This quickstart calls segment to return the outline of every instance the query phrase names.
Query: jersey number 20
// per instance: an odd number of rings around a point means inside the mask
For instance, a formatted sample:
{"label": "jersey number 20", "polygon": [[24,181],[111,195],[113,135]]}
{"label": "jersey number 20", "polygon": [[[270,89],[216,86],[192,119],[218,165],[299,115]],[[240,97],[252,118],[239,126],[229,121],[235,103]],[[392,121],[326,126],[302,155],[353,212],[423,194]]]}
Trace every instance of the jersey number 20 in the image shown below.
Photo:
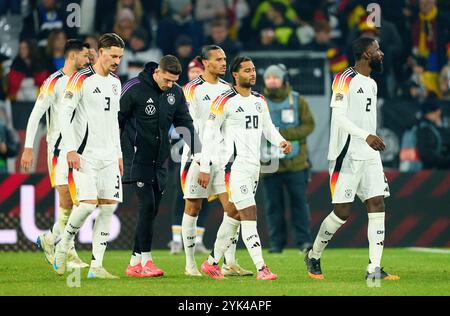
{"label": "jersey number 20", "polygon": [[259,117],[257,116],[246,116],[246,129],[253,129],[251,128],[257,129],[259,124]]}

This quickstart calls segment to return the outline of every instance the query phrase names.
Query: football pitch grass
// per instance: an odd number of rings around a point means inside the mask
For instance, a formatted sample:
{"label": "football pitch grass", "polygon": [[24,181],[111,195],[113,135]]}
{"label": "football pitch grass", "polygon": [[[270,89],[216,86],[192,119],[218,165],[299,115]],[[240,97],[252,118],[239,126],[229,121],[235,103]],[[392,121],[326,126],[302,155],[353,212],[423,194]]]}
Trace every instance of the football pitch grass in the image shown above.
{"label": "football pitch grass", "polygon": [[[383,263],[386,271],[401,276],[400,281],[381,281],[378,287],[369,287],[364,278],[368,259],[368,249],[330,249],[326,250],[322,258],[322,267],[325,277],[323,281],[308,279],[303,259],[305,257],[296,250],[286,250],[281,254],[269,254],[265,250],[264,255],[266,263],[280,278],[275,281],[257,281],[255,276],[249,277],[229,277],[224,280],[215,280],[205,277],[190,278],[184,275],[184,255],[170,255],[168,250],[160,250],[152,252],[155,263],[167,273],[161,278],[140,279],[126,277],[124,274],[129,258],[130,251],[107,251],[104,262],[105,267],[112,273],[120,276],[121,280],[90,280],[86,278],[88,269],[81,270],[80,287],[68,287],[67,282],[69,272],[63,278],[56,275],[49,264],[45,262],[43,253],[38,252],[20,253],[0,253],[0,295],[35,295],[39,296],[56,295],[93,295],[116,296],[137,295],[162,296],[259,296],[360,295],[364,296],[429,295],[450,295],[450,251],[446,250],[442,253],[422,252],[406,248],[388,249],[384,250]],[[237,256],[241,265],[249,269],[254,267],[246,250],[238,250]],[[90,252],[82,251],[79,256],[88,263]],[[196,258],[199,268],[206,255],[197,255]]]}

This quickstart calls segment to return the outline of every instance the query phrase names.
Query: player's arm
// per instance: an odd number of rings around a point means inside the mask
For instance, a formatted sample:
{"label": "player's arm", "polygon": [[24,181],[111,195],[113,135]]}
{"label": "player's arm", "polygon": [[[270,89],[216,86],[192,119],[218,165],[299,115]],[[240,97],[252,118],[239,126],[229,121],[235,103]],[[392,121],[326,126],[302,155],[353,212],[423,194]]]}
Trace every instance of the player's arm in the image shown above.
{"label": "player's arm", "polygon": [[183,88],[183,95],[186,101],[187,107],[190,114],[192,118],[197,118],[198,116],[198,103],[195,96],[195,90],[196,86],[191,83],[187,83]]}
{"label": "player's arm", "polygon": [[274,125],[271,118],[267,103],[266,103],[264,99],[263,116],[263,133],[266,139],[272,144],[282,149],[284,154],[288,154],[292,151],[292,147],[291,143],[285,140],[278,130]]}
{"label": "player's arm", "polygon": [[[119,101],[119,105],[117,108],[117,118],[114,122],[114,128],[116,131],[117,136],[115,137],[115,141],[117,156],[118,161],[119,165],[120,175],[123,176],[123,156],[121,146],[120,134],[121,135],[120,131],[119,122],[120,103]],[[118,81],[119,87],[121,87],[121,84],[119,80]]]}
{"label": "player's arm", "polygon": [[58,118],[61,128],[61,133],[64,140],[65,149],[67,150],[67,160],[69,168],[80,169],[80,158],[76,150],[77,150],[74,138],[73,130],[71,124],[71,118],[82,97],[83,83],[86,77],[76,72],[72,76],[67,84],[61,104],[61,110]]}
{"label": "player's arm", "polygon": [[58,80],[49,78],[45,81],[40,90],[40,93],[37,99],[30,116],[27,124],[26,133],[26,138],[25,142],[24,151],[21,158],[21,166],[27,173],[33,162],[33,146],[36,134],[40,121],[42,117],[49,108],[51,104],[54,100],[54,96],[53,89],[55,82],[52,80]]}
{"label": "player's arm", "polygon": [[188,105],[186,100],[185,95],[182,94],[181,101],[177,105],[176,111],[175,111],[173,119],[173,125],[177,128],[182,127],[188,130],[188,136],[182,131],[178,129],[180,135],[189,147],[191,153],[196,154],[202,151],[202,145],[198,134],[195,129]]}
{"label": "player's arm", "polygon": [[365,140],[369,146],[378,151],[382,151],[385,149],[385,145],[382,139],[375,135],[372,135],[368,132],[360,128],[350,120],[347,116],[347,112],[349,105],[349,98],[348,91],[336,87],[336,82],[333,85],[333,93],[331,103],[332,113],[333,119],[337,127],[341,129],[352,136]]}
{"label": "player's arm", "polygon": [[206,188],[209,182],[209,178],[211,162],[211,158],[214,152],[214,150],[220,146],[219,140],[223,138],[221,134],[221,128],[227,114],[227,109],[225,105],[226,103],[226,98],[225,100],[220,96],[211,104],[210,114],[204,128],[203,135],[202,143],[203,145],[201,154],[200,165],[200,173],[199,177],[198,182],[202,187]]}

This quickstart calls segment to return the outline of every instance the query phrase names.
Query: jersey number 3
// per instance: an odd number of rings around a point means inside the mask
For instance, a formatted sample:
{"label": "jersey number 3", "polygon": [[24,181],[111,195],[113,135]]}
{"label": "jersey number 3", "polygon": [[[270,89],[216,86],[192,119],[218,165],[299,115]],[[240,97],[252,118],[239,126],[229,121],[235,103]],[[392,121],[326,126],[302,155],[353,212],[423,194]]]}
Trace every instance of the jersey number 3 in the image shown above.
{"label": "jersey number 3", "polygon": [[110,111],[110,107],[111,99],[110,97],[105,97],[106,102],[106,106],[104,110],[106,111]]}

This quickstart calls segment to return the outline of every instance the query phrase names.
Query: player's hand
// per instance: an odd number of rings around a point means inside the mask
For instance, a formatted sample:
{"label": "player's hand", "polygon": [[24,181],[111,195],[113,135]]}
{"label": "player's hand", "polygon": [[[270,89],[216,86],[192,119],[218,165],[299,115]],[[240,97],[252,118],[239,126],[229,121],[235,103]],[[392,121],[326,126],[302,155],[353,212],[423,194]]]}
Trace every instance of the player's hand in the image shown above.
{"label": "player's hand", "polygon": [[210,174],[202,172],[200,172],[198,179],[198,181],[199,185],[203,187],[203,188],[207,188],[208,185],[210,180]]}
{"label": "player's hand", "polygon": [[90,50],[89,48],[89,58],[91,65],[93,65],[97,62],[98,58],[98,54],[97,54],[96,50],[91,48]]}
{"label": "player's hand", "polygon": [[75,151],[71,151],[67,153],[67,157],[68,167],[74,169],[79,170],[80,168],[80,158],[79,154]]}
{"label": "player's hand", "polygon": [[32,167],[33,161],[33,152],[32,148],[25,148],[21,158],[21,165],[22,169],[26,172],[29,172],[31,165]]}
{"label": "player's hand", "polygon": [[383,151],[386,149],[386,145],[383,140],[379,137],[375,135],[369,135],[366,140],[366,141],[371,148],[377,151]]}
{"label": "player's hand", "polygon": [[123,169],[124,171],[123,163],[123,159],[121,158],[119,158],[119,166],[120,176],[123,177]]}
{"label": "player's hand", "polygon": [[292,151],[292,147],[291,143],[287,141],[282,141],[284,142],[281,142],[279,146],[283,151],[283,152],[285,155],[288,154]]}

